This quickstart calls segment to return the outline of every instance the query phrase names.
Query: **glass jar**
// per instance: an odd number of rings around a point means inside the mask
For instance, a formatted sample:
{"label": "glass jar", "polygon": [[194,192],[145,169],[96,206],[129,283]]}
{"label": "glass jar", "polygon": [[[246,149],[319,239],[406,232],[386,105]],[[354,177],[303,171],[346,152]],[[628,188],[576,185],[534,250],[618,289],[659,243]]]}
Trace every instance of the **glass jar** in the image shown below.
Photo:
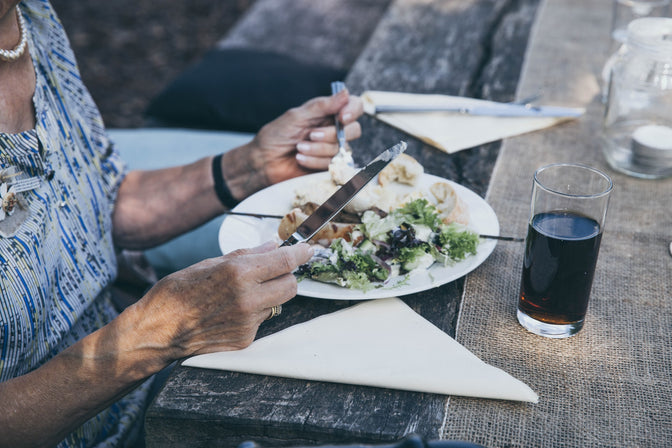
{"label": "glass jar", "polygon": [[672,177],[672,18],[642,18],[633,21],[628,25],[626,42],[620,50],[611,68],[606,108],[601,139],[602,149],[609,164],[615,169],[637,177],[650,178]]}

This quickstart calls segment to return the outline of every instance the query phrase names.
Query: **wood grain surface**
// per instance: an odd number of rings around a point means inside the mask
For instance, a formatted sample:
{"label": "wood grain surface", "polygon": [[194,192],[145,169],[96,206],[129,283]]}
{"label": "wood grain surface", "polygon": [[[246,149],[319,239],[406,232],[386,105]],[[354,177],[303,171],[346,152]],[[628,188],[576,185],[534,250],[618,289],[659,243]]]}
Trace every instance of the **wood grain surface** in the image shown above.
{"label": "wood grain surface", "polygon": [[[291,446],[333,443],[380,443],[393,441],[413,432],[427,439],[439,439],[448,400],[447,396],[338,384],[333,384],[182,367],[177,367],[146,414],[147,447],[173,447],[236,446],[243,441],[252,440],[263,446]],[[345,81],[354,94],[369,89],[459,95],[504,101],[514,100],[529,33],[539,0],[394,0],[378,22],[369,25],[375,29]],[[402,138],[409,142],[408,153],[417,158],[429,173],[457,181],[484,197],[500,143],[489,144],[448,155],[371,118],[362,117],[363,137],[352,144],[356,160],[361,163]],[[446,285],[402,298],[414,310],[453,337],[464,281],[458,280]],[[281,316],[264,324],[260,330],[260,336],[350,305],[346,302],[297,297],[286,305]]]}

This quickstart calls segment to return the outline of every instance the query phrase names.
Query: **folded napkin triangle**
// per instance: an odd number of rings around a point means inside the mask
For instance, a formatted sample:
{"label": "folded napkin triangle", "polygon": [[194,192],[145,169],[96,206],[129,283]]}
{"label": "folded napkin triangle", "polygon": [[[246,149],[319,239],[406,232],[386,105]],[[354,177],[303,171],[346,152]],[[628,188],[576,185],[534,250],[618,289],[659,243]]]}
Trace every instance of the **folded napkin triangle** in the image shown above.
{"label": "folded napkin triangle", "polygon": [[423,141],[448,153],[454,152],[501,139],[534,131],[552,126],[560,122],[572,119],[571,117],[505,117],[469,115],[447,112],[415,112],[375,113],[375,107],[395,105],[400,106],[428,107],[447,106],[461,106],[476,107],[497,104],[486,100],[435,94],[421,94],[380,91],[366,91],[361,95],[366,113]]}
{"label": "folded napkin triangle", "polygon": [[243,350],[199,355],[185,360],[182,365],[284,377],[389,388],[432,393],[534,402],[538,402],[538,395],[525,384],[499,369],[485,363],[438,328],[416,313],[397,297],[365,302],[291,327],[258,340]]}

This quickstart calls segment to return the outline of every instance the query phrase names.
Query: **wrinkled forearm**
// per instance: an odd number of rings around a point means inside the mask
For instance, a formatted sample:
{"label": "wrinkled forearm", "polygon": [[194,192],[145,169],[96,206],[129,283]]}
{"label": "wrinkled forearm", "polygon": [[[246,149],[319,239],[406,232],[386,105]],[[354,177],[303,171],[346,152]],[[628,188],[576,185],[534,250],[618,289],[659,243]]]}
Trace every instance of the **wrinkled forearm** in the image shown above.
{"label": "wrinkled forearm", "polygon": [[205,158],[188,165],[152,171],[133,171],[128,174],[120,186],[113,214],[113,234],[115,243],[118,247],[130,249],[144,249],[153,247],[190,230],[206,222],[219,214],[224,210],[215,194],[211,168],[211,158]]}
{"label": "wrinkled forearm", "polygon": [[[144,249],[156,246],[197,227],[225,211],[214,190],[214,180],[212,174],[212,157],[207,157],[188,165],[152,171],[132,171],[126,177],[120,187],[113,215],[113,231],[115,243],[118,247],[129,249]],[[234,198],[241,200],[270,184],[264,173],[264,163],[258,144],[254,141],[223,154],[222,171],[224,179]]]}
{"label": "wrinkled forearm", "polygon": [[0,447],[45,446],[54,446],[68,434],[137,386],[145,379],[169,364],[172,357],[177,355],[161,339],[162,332],[140,317],[140,306],[122,314],[111,323],[81,340],[37,369],[25,375],[0,383],[0,402],[4,408],[0,415]]}
{"label": "wrinkled forearm", "polygon": [[225,181],[232,195],[236,199],[241,200],[262,189],[268,186],[270,183],[265,174],[265,163],[262,157],[262,151],[258,149],[258,144],[256,139],[237,150],[226,152],[222,159],[222,168]]}

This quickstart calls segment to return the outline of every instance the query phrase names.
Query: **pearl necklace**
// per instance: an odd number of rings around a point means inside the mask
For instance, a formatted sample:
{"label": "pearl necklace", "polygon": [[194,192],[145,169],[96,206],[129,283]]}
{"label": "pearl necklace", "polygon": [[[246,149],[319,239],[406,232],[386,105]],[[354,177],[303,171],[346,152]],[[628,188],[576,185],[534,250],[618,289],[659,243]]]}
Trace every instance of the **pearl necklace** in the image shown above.
{"label": "pearl necklace", "polygon": [[19,43],[14,49],[10,50],[0,49],[0,60],[10,62],[18,60],[25,52],[27,44],[27,34],[25,22],[18,5],[17,4],[16,9],[18,20],[18,24],[21,37]]}

